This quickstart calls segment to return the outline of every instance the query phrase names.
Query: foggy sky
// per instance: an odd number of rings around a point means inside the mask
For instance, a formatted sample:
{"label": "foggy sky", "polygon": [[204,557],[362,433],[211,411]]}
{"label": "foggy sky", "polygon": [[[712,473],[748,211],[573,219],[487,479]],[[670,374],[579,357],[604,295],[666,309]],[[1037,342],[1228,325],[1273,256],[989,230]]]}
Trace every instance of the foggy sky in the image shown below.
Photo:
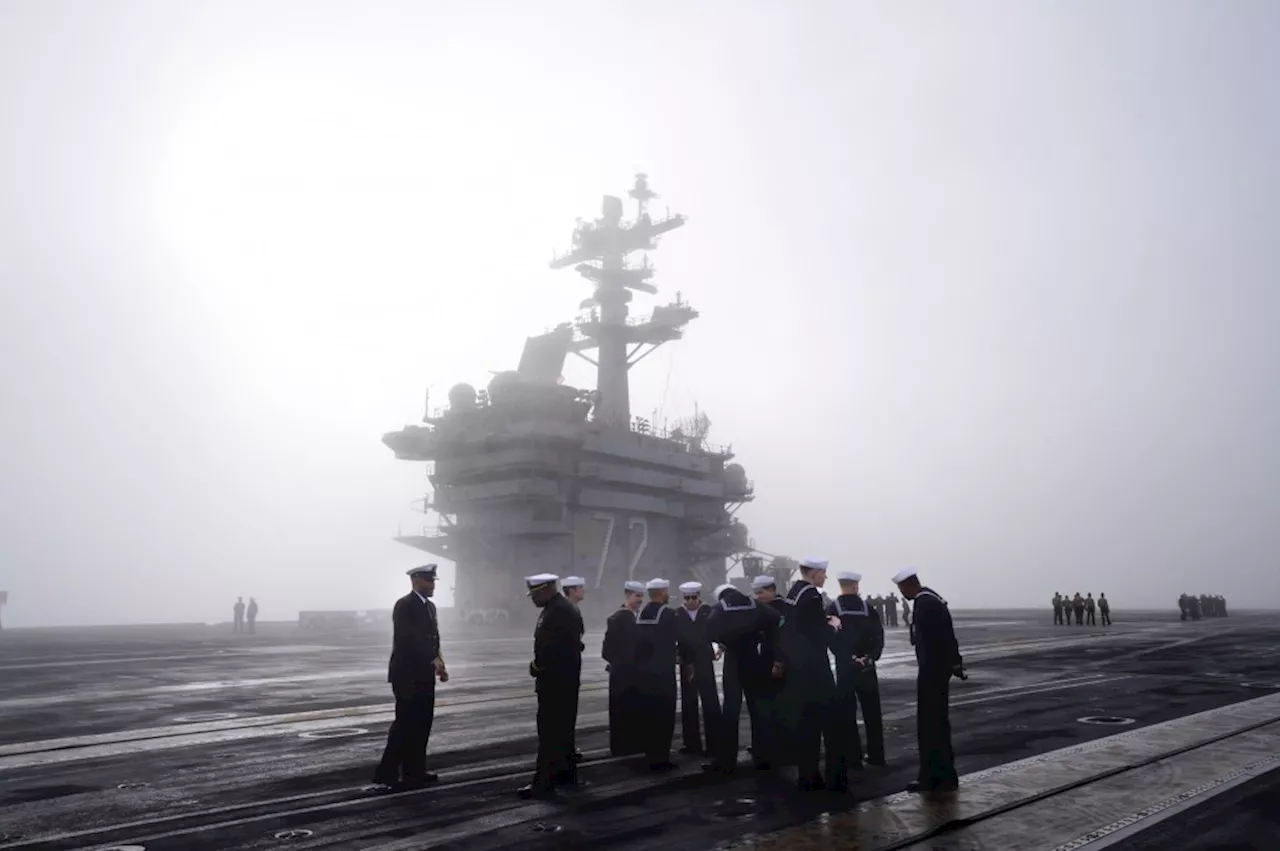
{"label": "foggy sky", "polygon": [[[1226,594],[1235,607],[1280,605],[1279,152],[1280,7],[1271,2],[919,3],[651,3],[625,14],[609,3],[68,2],[9,0],[0,5],[0,464],[0,587],[10,591],[6,625],[227,619],[236,594],[259,598],[263,619],[294,618],[299,608],[383,608],[406,589],[402,571],[424,557],[389,540],[424,523],[408,506],[426,490],[422,466],[394,461],[380,434],[421,418],[424,388],[442,405],[449,386],[515,366],[525,337],[572,316],[589,291],[577,275],[546,269],[552,250],[567,248],[574,218],[597,216],[602,193],[623,194],[644,170],[666,205],[691,217],[654,255],[660,298],[637,298],[637,313],[680,292],[703,313],[686,335],[633,370],[633,410],[674,420],[699,404],[755,482],[759,498],[742,512],[758,548],[863,571],[871,594],[908,563],[955,605],[1045,605],[1053,592],[1105,591],[1116,608],[1170,606],[1180,591]],[[571,366],[568,383],[589,384],[590,372]]]}

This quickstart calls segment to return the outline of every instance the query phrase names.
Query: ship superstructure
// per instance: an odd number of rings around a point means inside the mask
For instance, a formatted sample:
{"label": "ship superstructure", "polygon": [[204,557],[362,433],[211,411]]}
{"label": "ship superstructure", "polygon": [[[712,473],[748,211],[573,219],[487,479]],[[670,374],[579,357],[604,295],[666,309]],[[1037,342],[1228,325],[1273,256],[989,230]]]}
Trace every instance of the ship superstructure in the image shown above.
{"label": "ship superstructure", "polygon": [[[635,219],[625,220],[622,198],[604,196],[601,218],[576,226],[570,251],[552,260],[552,269],[572,268],[593,285],[577,319],[527,340],[517,370],[497,373],[483,391],[462,383],[450,389],[447,408],[428,413],[423,422],[383,436],[399,459],[427,462],[431,489],[421,506],[439,521],[416,535],[402,535],[396,540],[456,563],[455,608],[470,623],[509,622],[533,617],[521,577],[543,572],[586,577],[588,610],[608,613],[619,605],[622,582],[662,576],[673,584],[696,578],[709,588],[725,580],[726,562],[752,550],[747,529],[733,514],[753,497],[753,486],[729,449],[707,443],[709,420],[701,412],[669,429],[632,415],[628,372],[658,346],[680,339],[697,312],[679,297],[640,319],[629,315],[634,293],[657,294],[649,257],[659,237],[686,224],[681,214],[652,219],[647,207],[655,195],[642,173],[629,193],[637,205]],[[592,391],[563,385],[563,367],[570,354],[585,359],[597,369],[597,387]]]}

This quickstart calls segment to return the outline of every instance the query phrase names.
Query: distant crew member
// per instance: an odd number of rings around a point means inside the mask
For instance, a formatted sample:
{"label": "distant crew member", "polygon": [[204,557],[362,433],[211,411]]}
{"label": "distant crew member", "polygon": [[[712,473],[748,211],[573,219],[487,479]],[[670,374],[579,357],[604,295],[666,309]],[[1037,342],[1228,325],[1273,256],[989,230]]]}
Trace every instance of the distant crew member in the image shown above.
{"label": "distant crew member", "polygon": [[255,626],[259,608],[255,598],[251,597],[246,612],[246,616],[247,630],[249,634],[255,634]]}
{"label": "distant crew member", "polygon": [[244,629],[244,625],[245,605],[242,597],[238,597],[236,602],[233,607],[233,633],[241,633]]}
{"label": "distant crew member", "polygon": [[677,613],[668,607],[669,581],[656,577],[645,584],[649,600],[641,609],[636,621],[635,657],[637,668],[636,697],[637,711],[643,720],[641,731],[643,746],[650,769],[655,771],[668,770],[675,767],[669,758],[674,731],[677,689],[678,646],[682,636],[678,626]]}
{"label": "distant crew member", "polygon": [[1052,607],[1054,620],[1054,624],[1058,625],[1063,623],[1063,599],[1061,595],[1055,592],[1052,602]]}
{"label": "distant crew member", "polygon": [[1102,625],[1107,626],[1112,624],[1110,616],[1110,605],[1104,593],[1100,593],[1098,601],[1098,608]]}
{"label": "distant crew member", "polygon": [[1086,621],[1087,625],[1094,626],[1096,625],[1095,611],[1096,603],[1092,596],[1092,592],[1088,592],[1085,601]]}
{"label": "distant crew member", "polygon": [[1084,600],[1077,591],[1072,602],[1072,607],[1075,617],[1075,625],[1079,626],[1083,625],[1083,620],[1085,607]]}
{"label": "distant crew member", "polygon": [[898,612],[899,600],[896,595],[891,592],[886,598],[885,613],[887,617],[887,627],[898,627]]}
{"label": "distant crew member", "polygon": [[829,787],[819,770],[819,758],[824,742],[826,747],[826,773],[832,791],[847,791],[847,777],[843,772],[843,746],[835,717],[836,690],[828,652],[828,636],[832,629],[820,591],[826,579],[827,561],[807,557],[800,562],[801,579],[792,585],[785,599],[791,608],[783,628],[788,669],[780,706],[787,741],[793,744],[798,770],[798,786],[803,791],[818,791]]}
{"label": "distant crew member", "polygon": [[894,576],[893,581],[906,598],[915,603],[913,620],[915,649],[918,666],[917,687],[917,733],[920,764],[917,779],[907,786],[909,792],[949,791],[958,788],[958,776],[955,768],[949,717],[949,689],[952,676],[966,678],[950,614],[946,603],[934,590],[922,585],[914,569],[905,569]]}
{"label": "distant crew member", "polygon": [[[721,719],[721,730],[715,735],[713,758],[703,765],[704,770],[726,773],[736,770],[739,739],[739,723],[742,698],[745,694],[751,720],[753,757],[756,769],[767,770],[775,757],[772,735],[775,719],[772,703],[781,685],[783,673],[779,639],[781,617],[774,607],[749,598],[728,583],[716,588],[717,605],[713,607],[706,624],[707,637],[725,647],[724,674],[725,704]],[[755,580],[768,579],[759,575]]]}
{"label": "distant crew member", "polygon": [[643,583],[630,581],[624,584],[625,602],[607,620],[602,652],[609,676],[609,737],[611,754],[616,757],[642,753],[644,746],[640,735],[646,720],[638,708],[640,702],[635,690],[637,675],[635,657],[636,618],[644,598],[645,587]]}
{"label": "distant crew member", "polygon": [[[562,595],[572,604],[577,617],[580,652],[585,651],[585,646],[581,640],[585,634],[585,627],[580,607],[585,597],[585,578],[578,576],[570,576],[564,578],[561,582]],[[576,734],[572,752],[575,762],[582,762],[585,757],[576,747]],[[572,714],[576,719],[578,712],[578,692],[575,690]]]}
{"label": "distant crew member", "polygon": [[[701,602],[701,582],[685,582],[679,586],[683,600],[683,607],[679,610],[678,625],[683,634],[681,668],[686,673],[681,679],[682,753],[712,755],[715,751],[713,739],[720,729],[720,701],[717,691],[714,663],[716,652],[706,636],[705,623],[711,612],[711,607]],[[700,733],[699,705],[706,732],[707,746],[704,750]]]}
{"label": "distant crew member", "polygon": [[1220,615],[1223,617],[1227,617],[1227,608],[1226,604],[1225,597],[1221,596],[1219,598],[1219,605]]}
{"label": "distant crew member", "polygon": [[442,659],[436,607],[430,599],[434,593],[438,565],[429,564],[407,570],[413,590],[395,603],[392,614],[393,630],[393,647],[389,662],[388,677],[395,699],[395,717],[390,729],[383,756],[374,776],[374,783],[393,787],[426,785],[438,781],[437,775],[425,771],[426,752],[433,723],[436,679],[443,683],[450,679]]}
{"label": "distant crew member", "polygon": [[1188,598],[1186,594],[1180,594],[1178,600],[1178,604],[1180,612],[1180,621],[1186,621],[1189,614]]}
{"label": "distant crew member", "polygon": [[536,684],[538,749],[532,782],[518,791],[521,798],[545,797],[558,785],[574,786],[578,784],[574,745],[574,732],[581,672],[581,619],[576,607],[557,591],[556,584],[558,577],[553,574],[540,574],[525,578],[530,598],[541,611],[534,634],[534,658],[528,669]]}
{"label": "distant crew member", "polygon": [[[861,706],[867,737],[866,762],[876,766],[885,765],[881,702],[875,665],[884,649],[884,630],[877,614],[859,595],[860,574],[856,572],[842,572],[837,575],[842,594],[828,607],[827,614],[837,619],[840,626],[828,638],[835,659],[837,688],[837,722],[841,727],[848,769],[862,768],[863,752],[857,722],[859,704]],[[896,610],[896,599],[888,610]]]}

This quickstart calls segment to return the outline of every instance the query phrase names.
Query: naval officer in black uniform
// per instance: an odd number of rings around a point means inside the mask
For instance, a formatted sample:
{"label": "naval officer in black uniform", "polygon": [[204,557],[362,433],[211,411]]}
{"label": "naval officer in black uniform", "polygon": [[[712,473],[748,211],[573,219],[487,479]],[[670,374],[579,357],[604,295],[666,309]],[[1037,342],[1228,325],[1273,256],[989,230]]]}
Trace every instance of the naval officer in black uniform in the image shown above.
{"label": "naval officer in black uniform", "polygon": [[536,681],[538,749],[534,775],[530,784],[520,789],[519,794],[522,798],[543,797],[551,794],[557,785],[577,785],[577,771],[574,756],[574,735],[581,670],[581,621],[576,607],[557,591],[558,576],[551,574],[540,574],[526,578],[529,596],[537,607],[541,609],[534,635],[534,658],[528,669]]}
{"label": "naval officer in black uniform", "polygon": [[[684,604],[678,612],[677,622],[684,638],[682,645],[688,650],[681,660],[686,675],[681,677],[682,754],[714,754],[716,750],[714,739],[720,728],[721,705],[717,690],[714,663],[718,655],[706,635],[706,622],[711,613],[711,606],[702,603],[700,595],[702,586],[700,582],[692,581],[679,585]],[[699,706],[706,731],[706,749],[703,748],[699,722]]]}
{"label": "naval officer in black uniform", "polygon": [[917,691],[917,729],[920,764],[917,779],[907,786],[910,792],[943,792],[958,788],[958,777],[954,763],[949,716],[949,684],[952,677],[966,678],[947,602],[931,589],[921,584],[915,570],[908,568],[893,577],[904,597],[914,602],[912,639],[918,664]]}
{"label": "naval officer in black uniform", "polygon": [[[858,710],[862,711],[867,736],[866,763],[877,766],[885,765],[881,702],[875,665],[882,655],[884,644],[884,628],[876,610],[859,595],[860,573],[845,571],[836,575],[842,592],[828,607],[828,615],[835,618],[840,625],[828,638],[835,661],[837,686],[837,723],[841,726],[848,769],[861,769],[864,756],[857,724]],[[897,600],[892,598],[892,607],[896,609]]]}
{"label": "naval officer in black uniform", "polygon": [[412,591],[398,600],[393,609],[393,648],[389,662],[388,677],[395,699],[395,718],[391,726],[383,756],[375,773],[374,782],[385,786],[418,786],[436,782],[437,775],[425,771],[425,756],[433,722],[436,678],[445,683],[449,677],[441,654],[437,612],[431,598],[435,588],[437,565],[428,564],[407,571],[412,583]]}

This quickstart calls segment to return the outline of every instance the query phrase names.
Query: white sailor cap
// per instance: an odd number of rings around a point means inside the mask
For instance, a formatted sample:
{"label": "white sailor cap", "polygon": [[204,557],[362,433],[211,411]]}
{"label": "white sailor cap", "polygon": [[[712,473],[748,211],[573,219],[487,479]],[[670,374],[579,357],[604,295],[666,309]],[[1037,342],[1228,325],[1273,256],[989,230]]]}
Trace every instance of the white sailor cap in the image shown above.
{"label": "white sailor cap", "polygon": [[752,588],[756,590],[771,587],[776,587],[776,581],[773,577],[766,574],[762,574],[754,577],[752,581]]}
{"label": "white sailor cap", "polygon": [[419,575],[423,575],[425,578],[436,579],[437,565],[433,563],[428,564],[412,568],[406,571],[406,575],[411,577]]}
{"label": "white sailor cap", "polygon": [[806,557],[800,561],[800,567],[805,569],[826,570],[828,567],[828,561],[812,557]]}
{"label": "white sailor cap", "polygon": [[895,574],[891,581],[895,584],[900,584],[907,580],[917,576],[917,571],[913,568],[905,568],[896,574]]}
{"label": "white sailor cap", "polygon": [[583,577],[575,576],[569,576],[561,580],[561,587],[565,588],[583,586],[585,585],[585,580]]}
{"label": "white sailor cap", "polygon": [[665,579],[659,578],[655,578],[648,581],[645,586],[647,590],[665,590],[669,588],[670,583]]}
{"label": "white sailor cap", "polygon": [[724,592],[735,589],[734,585],[730,583],[726,583],[717,587],[714,591],[714,598],[718,600]]}
{"label": "white sailor cap", "polygon": [[700,582],[693,581],[684,583],[679,586],[679,590],[686,595],[692,595],[701,591],[702,585]]}
{"label": "white sailor cap", "polygon": [[525,577],[526,583],[530,592],[537,590],[549,584],[553,584],[558,581],[559,577],[553,574],[546,573]]}
{"label": "white sailor cap", "polygon": [[640,593],[645,591],[645,584],[637,581],[628,581],[624,583],[624,589],[629,592]]}
{"label": "white sailor cap", "polygon": [[860,582],[862,578],[862,574],[851,571],[842,571],[837,574],[837,580],[843,582]]}

